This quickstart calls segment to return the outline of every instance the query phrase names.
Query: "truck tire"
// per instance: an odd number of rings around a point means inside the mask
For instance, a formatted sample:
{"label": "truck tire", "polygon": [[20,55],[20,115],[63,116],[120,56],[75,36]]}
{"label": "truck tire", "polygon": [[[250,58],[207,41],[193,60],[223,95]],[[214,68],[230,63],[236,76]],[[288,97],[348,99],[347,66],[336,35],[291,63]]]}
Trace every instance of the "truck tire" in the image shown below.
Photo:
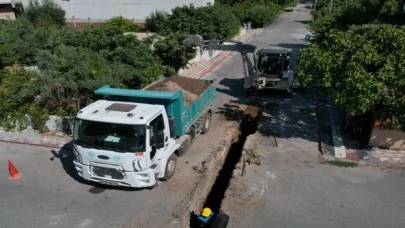
{"label": "truck tire", "polygon": [[205,117],[203,122],[202,131],[203,134],[207,133],[209,131],[211,124],[212,117],[212,113],[210,112],[208,112]]}
{"label": "truck tire", "polygon": [[174,174],[176,169],[177,163],[177,157],[175,153],[173,153],[169,158],[166,165],[164,176],[161,180],[166,181],[170,179]]}
{"label": "truck tire", "polygon": [[228,215],[223,213],[219,213],[215,218],[211,226],[211,228],[226,228],[228,224],[229,220],[229,216]]}

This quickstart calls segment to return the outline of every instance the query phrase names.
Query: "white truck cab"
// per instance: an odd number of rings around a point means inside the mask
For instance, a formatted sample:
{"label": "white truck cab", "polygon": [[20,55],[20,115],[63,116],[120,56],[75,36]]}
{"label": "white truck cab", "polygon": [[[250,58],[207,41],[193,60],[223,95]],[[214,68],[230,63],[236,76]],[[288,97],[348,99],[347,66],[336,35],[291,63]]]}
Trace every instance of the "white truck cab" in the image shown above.
{"label": "white truck cab", "polygon": [[177,157],[175,153],[180,146],[170,134],[168,117],[164,106],[158,105],[116,101],[98,100],[78,112],[74,130],[74,164],[79,176],[87,180],[109,185],[133,187],[138,188],[155,186],[157,179],[169,179],[175,173]]}

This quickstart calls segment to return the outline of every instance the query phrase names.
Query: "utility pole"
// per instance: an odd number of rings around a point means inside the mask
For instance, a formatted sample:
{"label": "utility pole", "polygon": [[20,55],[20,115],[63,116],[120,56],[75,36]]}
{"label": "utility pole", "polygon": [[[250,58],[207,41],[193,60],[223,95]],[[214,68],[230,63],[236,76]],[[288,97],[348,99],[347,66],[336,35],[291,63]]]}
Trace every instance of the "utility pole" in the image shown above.
{"label": "utility pole", "polygon": [[329,13],[331,13],[333,2],[333,0],[330,1]]}
{"label": "utility pole", "polygon": [[313,9],[316,10],[317,0],[315,0],[314,7]]}

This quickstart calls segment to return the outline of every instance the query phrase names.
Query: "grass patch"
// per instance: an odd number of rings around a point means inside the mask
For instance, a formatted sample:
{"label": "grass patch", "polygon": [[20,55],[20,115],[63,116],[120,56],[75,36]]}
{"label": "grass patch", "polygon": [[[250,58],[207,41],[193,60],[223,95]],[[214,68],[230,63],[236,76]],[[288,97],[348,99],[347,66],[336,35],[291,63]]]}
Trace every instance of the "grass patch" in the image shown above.
{"label": "grass patch", "polygon": [[336,166],[341,167],[356,167],[359,165],[355,162],[343,161],[335,160],[331,160],[333,161],[327,161],[327,164]]}
{"label": "grass patch", "polygon": [[320,156],[319,159],[319,164],[330,165],[341,167],[357,167],[359,163],[347,161],[333,160],[328,160]]}

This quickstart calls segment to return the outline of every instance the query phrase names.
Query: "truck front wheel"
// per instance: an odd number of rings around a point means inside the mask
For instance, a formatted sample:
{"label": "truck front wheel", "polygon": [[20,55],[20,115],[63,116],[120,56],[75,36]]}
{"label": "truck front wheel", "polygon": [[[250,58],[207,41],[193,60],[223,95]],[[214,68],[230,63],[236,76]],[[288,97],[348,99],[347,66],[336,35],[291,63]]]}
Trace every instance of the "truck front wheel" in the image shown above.
{"label": "truck front wheel", "polygon": [[212,113],[210,112],[208,112],[204,119],[203,125],[202,128],[202,133],[204,134],[208,132],[210,128],[212,116]]}
{"label": "truck front wheel", "polygon": [[173,153],[169,158],[166,165],[164,176],[162,179],[164,181],[166,181],[170,179],[174,174],[176,169],[177,163],[177,157],[175,153]]}

